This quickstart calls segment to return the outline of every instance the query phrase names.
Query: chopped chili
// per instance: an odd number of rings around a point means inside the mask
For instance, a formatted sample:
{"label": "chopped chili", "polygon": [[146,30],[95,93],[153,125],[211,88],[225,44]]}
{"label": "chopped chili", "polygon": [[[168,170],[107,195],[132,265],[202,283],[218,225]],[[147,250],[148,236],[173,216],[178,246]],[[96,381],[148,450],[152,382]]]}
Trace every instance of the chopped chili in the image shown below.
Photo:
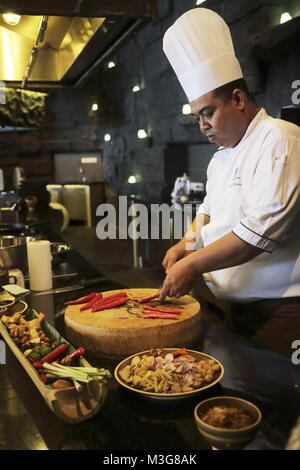
{"label": "chopped chili", "polygon": [[127,298],[120,298],[118,299],[114,299],[113,301],[102,304],[100,303],[95,304],[92,308],[92,312],[94,312],[112,308],[125,304],[127,302]]}
{"label": "chopped chili", "polygon": [[66,302],[65,305],[74,305],[86,303],[93,299],[96,295],[94,292],[86,296],[73,301]]}

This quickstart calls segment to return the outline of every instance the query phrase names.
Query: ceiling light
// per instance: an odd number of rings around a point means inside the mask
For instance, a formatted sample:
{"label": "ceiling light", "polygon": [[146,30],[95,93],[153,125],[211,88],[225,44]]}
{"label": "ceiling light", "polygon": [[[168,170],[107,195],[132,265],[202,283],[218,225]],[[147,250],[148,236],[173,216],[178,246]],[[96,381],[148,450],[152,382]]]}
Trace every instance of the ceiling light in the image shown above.
{"label": "ceiling light", "polygon": [[291,20],[292,18],[293,17],[289,14],[291,13],[285,12],[281,15],[280,22],[280,24],[282,24]]}
{"label": "ceiling light", "polygon": [[14,26],[18,24],[20,20],[21,16],[16,14],[8,13],[2,15],[5,22],[11,26]]}
{"label": "ceiling light", "polygon": [[184,106],[183,104],[182,110],[182,114],[187,115],[191,114],[191,108],[190,104],[185,104]]}
{"label": "ceiling light", "polygon": [[108,65],[107,65],[109,69],[114,68],[116,65],[114,61],[112,61],[108,62]]}
{"label": "ceiling light", "polygon": [[133,184],[137,183],[136,182],[136,177],[133,175],[128,178],[128,183]]}
{"label": "ceiling light", "polygon": [[196,0],[196,5],[199,5],[205,2],[207,0]]}
{"label": "ceiling light", "polygon": [[135,85],[132,90],[132,92],[136,93],[137,92],[141,90],[140,86],[139,85]]}
{"label": "ceiling light", "polygon": [[111,140],[111,135],[109,134],[105,134],[104,139],[105,142],[110,142]]}
{"label": "ceiling light", "polygon": [[98,109],[98,104],[96,103],[95,102],[92,106],[92,110],[95,111],[99,110]]}
{"label": "ceiling light", "polygon": [[143,129],[142,129],[138,130],[138,131],[137,135],[139,139],[143,139],[147,137],[148,136],[147,132]]}

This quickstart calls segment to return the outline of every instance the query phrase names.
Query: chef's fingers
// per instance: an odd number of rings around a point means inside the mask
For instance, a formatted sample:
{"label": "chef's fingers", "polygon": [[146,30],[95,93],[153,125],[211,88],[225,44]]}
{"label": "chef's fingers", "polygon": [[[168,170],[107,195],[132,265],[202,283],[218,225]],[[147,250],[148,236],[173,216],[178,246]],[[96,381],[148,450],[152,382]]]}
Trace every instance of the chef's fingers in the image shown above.
{"label": "chef's fingers", "polygon": [[163,301],[164,301],[165,297],[172,297],[173,294],[172,289],[168,284],[164,283],[164,285],[161,291],[160,296],[160,300]]}

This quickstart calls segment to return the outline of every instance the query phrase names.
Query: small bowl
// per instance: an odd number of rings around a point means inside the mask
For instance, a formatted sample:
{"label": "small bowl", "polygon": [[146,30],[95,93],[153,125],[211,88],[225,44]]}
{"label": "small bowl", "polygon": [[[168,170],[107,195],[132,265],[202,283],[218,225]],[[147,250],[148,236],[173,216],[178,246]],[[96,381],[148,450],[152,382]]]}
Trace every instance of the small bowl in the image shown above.
{"label": "small bowl", "polygon": [[[210,444],[213,449],[224,450],[235,450],[243,448],[253,440],[257,432],[262,417],[261,412],[254,404],[246,400],[240,398],[227,396],[220,396],[207,399],[197,404],[194,411],[194,416],[198,430],[205,440]],[[222,406],[235,407],[243,410],[249,414],[253,419],[253,423],[249,426],[237,429],[229,429],[212,426],[204,422],[200,417],[204,413],[214,406]]]}

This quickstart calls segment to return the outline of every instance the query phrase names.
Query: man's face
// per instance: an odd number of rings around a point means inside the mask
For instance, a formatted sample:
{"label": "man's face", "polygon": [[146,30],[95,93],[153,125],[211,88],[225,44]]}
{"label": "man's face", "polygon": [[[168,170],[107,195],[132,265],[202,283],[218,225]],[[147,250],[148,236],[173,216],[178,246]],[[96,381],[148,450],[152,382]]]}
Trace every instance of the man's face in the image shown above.
{"label": "man's face", "polygon": [[226,103],[220,98],[215,97],[213,90],[190,103],[192,114],[199,123],[201,132],[207,136],[210,142],[226,148],[234,147],[242,137],[245,131],[241,111],[241,105],[236,100],[232,99]]}

